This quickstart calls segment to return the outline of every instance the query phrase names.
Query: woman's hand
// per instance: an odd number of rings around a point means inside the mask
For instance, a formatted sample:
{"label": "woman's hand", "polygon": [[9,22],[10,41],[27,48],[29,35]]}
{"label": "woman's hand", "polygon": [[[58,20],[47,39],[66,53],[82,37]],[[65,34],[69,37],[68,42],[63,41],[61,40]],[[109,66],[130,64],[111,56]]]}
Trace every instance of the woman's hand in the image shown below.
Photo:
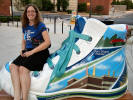
{"label": "woman's hand", "polygon": [[23,49],[22,51],[21,49],[20,54],[23,58],[24,56]]}
{"label": "woman's hand", "polygon": [[33,54],[32,50],[30,51],[28,51],[23,54],[24,57],[28,57],[32,55]]}

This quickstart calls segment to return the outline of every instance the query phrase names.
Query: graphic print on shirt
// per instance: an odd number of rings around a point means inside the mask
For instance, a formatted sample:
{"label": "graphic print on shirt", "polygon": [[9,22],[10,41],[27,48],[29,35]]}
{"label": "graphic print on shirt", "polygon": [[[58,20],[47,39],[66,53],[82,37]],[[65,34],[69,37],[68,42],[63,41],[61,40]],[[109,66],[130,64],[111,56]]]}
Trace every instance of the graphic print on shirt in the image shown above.
{"label": "graphic print on shirt", "polygon": [[30,41],[31,41],[31,35],[35,33],[30,31],[32,30],[28,30],[26,31],[25,32],[25,37],[24,35],[25,39],[25,40]]}

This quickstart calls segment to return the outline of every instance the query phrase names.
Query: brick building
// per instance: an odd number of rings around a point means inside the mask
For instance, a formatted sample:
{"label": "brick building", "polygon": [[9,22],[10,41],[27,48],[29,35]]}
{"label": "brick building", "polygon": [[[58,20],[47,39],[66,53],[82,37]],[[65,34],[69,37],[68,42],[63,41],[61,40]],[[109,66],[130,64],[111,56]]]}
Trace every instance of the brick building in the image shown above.
{"label": "brick building", "polygon": [[[92,12],[94,13],[98,12],[95,10],[96,6],[103,6],[104,10],[103,8],[103,11],[101,11],[101,14],[107,14],[108,16],[109,12],[110,6],[113,0],[78,0],[78,3],[86,3],[87,5],[87,3],[91,4],[92,8]],[[90,6],[88,4],[87,9],[89,11]],[[91,1],[91,2],[90,3],[90,1]]]}
{"label": "brick building", "polygon": [[10,4],[11,4],[10,0],[0,0],[0,16],[10,16]]}
{"label": "brick building", "polygon": [[[75,10],[76,12],[77,8],[77,6],[78,2],[77,4],[78,0],[68,0],[69,4],[68,9],[71,10]],[[58,0],[51,0],[52,3],[55,3],[56,6],[57,1]],[[56,7],[55,8],[56,10]]]}
{"label": "brick building", "polygon": [[[109,11],[111,3],[113,0],[91,0],[92,10],[93,14],[94,13],[96,12],[95,8],[97,7],[95,6],[101,5],[99,6],[103,6],[104,10],[100,12],[102,13],[100,14],[109,14]],[[10,12],[11,12],[10,9],[10,5],[11,3],[10,2],[11,0],[5,0],[0,0],[0,15],[5,16],[10,16],[11,15]],[[77,8],[77,4],[79,3],[83,3],[83,2],[87,4],[88,3],[90,3],[90,0],[69,0],[69,5],[68,9],[71,10],[75,10],[76,12]],[[19,4],[18,1],[20,0],[13,0],[11,1],[13,1],[13,4],[15,7],[16,3],[18,3],[17,5],[21,4],[20,2]],[[51,1],[56,3],[58,1],[56,0],[51,0]],[[17,8],[19,11],[21,7],[22,9],[23,7],[22,6],[20,7],[19,5],[19,9]],[[87,6],[88,12],[89,10],[89,8],[91,7]],[[35,2],[35,0],[30,0],[33,1]]]}

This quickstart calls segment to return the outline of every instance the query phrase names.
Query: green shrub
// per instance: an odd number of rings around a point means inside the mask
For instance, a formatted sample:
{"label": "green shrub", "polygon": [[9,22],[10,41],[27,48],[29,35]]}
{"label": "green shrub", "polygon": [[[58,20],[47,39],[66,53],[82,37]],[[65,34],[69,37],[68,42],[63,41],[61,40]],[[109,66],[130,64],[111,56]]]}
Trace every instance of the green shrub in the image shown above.
{"label": "green shrub", "polygon": [[120,1],[116,0],[113,0],[112,5],[127,5],[127,9],[133,9],[133,4],[131,0],[124,0]]}
{"label": "green shrub", "polygon": [[14,16],[13,19],[15,21],[20,21],[21,17],[22,16]]}
{"label": "green shrub", "polygon": [[[10,21],[12,21],[12,16],[0,16],[0,22],[6,23]],[[13,16],[13,21],[20,21],[20,16]]]}
{"label": "green shrub", "polygon": [[78,10],[79,12],[83,12],[87,10],[87,6],[86,3],[79,3],[78,6]]}
{"label": "green shrub", "polygon": [[104,10],[104,7],[102,5],[98,5],[95,7],[95,11],[99,13],[98,14],[100,14],[100,12]]}
{"label": "green shrub", "polygon": [[67,13],[70,14],[72,13],[72,10],[67,10]]}

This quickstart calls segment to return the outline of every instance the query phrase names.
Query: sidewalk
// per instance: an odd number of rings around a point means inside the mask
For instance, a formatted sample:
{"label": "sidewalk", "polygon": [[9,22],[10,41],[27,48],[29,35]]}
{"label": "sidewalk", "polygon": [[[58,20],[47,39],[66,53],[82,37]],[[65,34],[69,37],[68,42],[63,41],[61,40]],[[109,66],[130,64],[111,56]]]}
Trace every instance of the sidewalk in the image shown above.
{"label": "sidewalk", "polygon": [[[124,15],[128,14],[133,13],[133,10],[127,11],[117,11],[119,10],[115,11],[114,13],[111,11],[109,11],[109,15],[91,15],[91,17],[96,18],[118,18]],[[68,14],[64,12],[53,13],[47,12],[41,12],[42,16],[43,14],[48,15],[52,15],[50,14],[55,15],[67,15],[71,16],[73,14]],[[78,15],[86,17],[89,17],[89,13],[86,13],[82,12],[84,13],[78,12]]]}
{"label": "sidewalk", "polygon": [[123,16],[128,14],[133,13],[133,11],[115,11],[113,14],[112,11],[111,12],[110,10],[109,15],[102,15],[96,16],[98,15],[92,15],[92,17],[96,17],[107,18],[119,18]]}

